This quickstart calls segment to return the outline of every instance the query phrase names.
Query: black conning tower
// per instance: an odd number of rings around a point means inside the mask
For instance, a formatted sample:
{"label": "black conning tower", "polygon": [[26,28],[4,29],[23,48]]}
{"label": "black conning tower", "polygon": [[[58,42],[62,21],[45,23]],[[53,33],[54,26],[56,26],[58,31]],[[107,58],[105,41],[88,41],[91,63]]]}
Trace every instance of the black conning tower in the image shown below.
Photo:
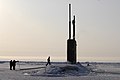
{"label": "black conning tower", "polygon": [[67,61],[73,64],[77,63],[76,62],[76,47],[77,45],[76,46],[75,33],[75,16],[73,16],[72,25],[73,23],[73,38],[71,38],[71,4],[69,4],[69,39],[67,41]]}

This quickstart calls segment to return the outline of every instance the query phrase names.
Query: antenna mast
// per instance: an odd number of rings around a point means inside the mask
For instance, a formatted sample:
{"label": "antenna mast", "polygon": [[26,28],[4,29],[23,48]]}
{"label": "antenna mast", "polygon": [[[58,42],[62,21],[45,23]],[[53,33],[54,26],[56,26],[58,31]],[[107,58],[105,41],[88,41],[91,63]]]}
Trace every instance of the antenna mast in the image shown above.
{"label": "antenna mast", "polygon": [[69,39],[71,39],[71,4],[69,4]]}

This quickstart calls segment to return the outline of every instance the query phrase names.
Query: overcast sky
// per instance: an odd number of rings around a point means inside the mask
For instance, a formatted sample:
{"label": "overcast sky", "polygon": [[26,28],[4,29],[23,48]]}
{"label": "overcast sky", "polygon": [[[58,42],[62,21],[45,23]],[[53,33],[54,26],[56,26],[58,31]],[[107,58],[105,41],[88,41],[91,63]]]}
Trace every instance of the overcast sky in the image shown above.
{"label": "overcast sky", "polygon": [[[98,57],[102,60],[115,60],[120,61],[120,0],[0,0],[0,55],[3,56],[37,56],[44,57],[51,56],[54,58],[60,58],[65,61],[67,52],[66,49],[67,49],[68,29],[68,4],[71,3],[72,5],[72,15],[76,15],[76,33],[77,47],[77,51],[78,59],[81,60],[81,57],[94,57],[95,61]],[[88,60],[89,62],[89,59],[85,59]]]}

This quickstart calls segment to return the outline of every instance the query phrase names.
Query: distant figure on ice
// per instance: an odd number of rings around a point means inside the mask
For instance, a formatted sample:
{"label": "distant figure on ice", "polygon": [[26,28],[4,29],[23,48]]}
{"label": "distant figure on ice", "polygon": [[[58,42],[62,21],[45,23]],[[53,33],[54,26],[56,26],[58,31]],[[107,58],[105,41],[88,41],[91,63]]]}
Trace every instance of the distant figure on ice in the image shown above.
{"label": "distant figure on ice", "polygon": [[15,70],[16,64],[16,62],[20,62],[18,61],[13,60],[12,65],[13,66],[13,70]]}
{"label": "distant figure on ice", "polygon": [[13,64],[12,60],[10,60],[10,70],[12,70],[12,64]]}
{"label": "distant figure on ice", "polygon": [[46,67],[48,64],[51,65],[50,59],[50,55],[47,60],[47,62]]}

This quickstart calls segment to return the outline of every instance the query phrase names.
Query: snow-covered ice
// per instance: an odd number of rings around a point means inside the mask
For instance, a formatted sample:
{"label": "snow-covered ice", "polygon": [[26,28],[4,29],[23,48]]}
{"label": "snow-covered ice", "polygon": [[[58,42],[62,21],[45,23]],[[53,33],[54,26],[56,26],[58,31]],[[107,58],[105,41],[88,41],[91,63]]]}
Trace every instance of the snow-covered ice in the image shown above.
{"label": "snow-covered ice", "polygon": [[47,63],[43,62],[23,62],[17,63],[16,69],[15,71],[11,70],[9,70],[9,63],[7,62],[0,62],[0,80],[74,80],[72,79],[77,80],[120,80],[120,63],[90,63],[90,67],[89,65],[88,67],[86,63],[83,63],[75,65],[76,64],[72,65],[65,62],[61,62],[57,63],[58,62],[51,63],[53,64],[46,67],[45,64]]}

